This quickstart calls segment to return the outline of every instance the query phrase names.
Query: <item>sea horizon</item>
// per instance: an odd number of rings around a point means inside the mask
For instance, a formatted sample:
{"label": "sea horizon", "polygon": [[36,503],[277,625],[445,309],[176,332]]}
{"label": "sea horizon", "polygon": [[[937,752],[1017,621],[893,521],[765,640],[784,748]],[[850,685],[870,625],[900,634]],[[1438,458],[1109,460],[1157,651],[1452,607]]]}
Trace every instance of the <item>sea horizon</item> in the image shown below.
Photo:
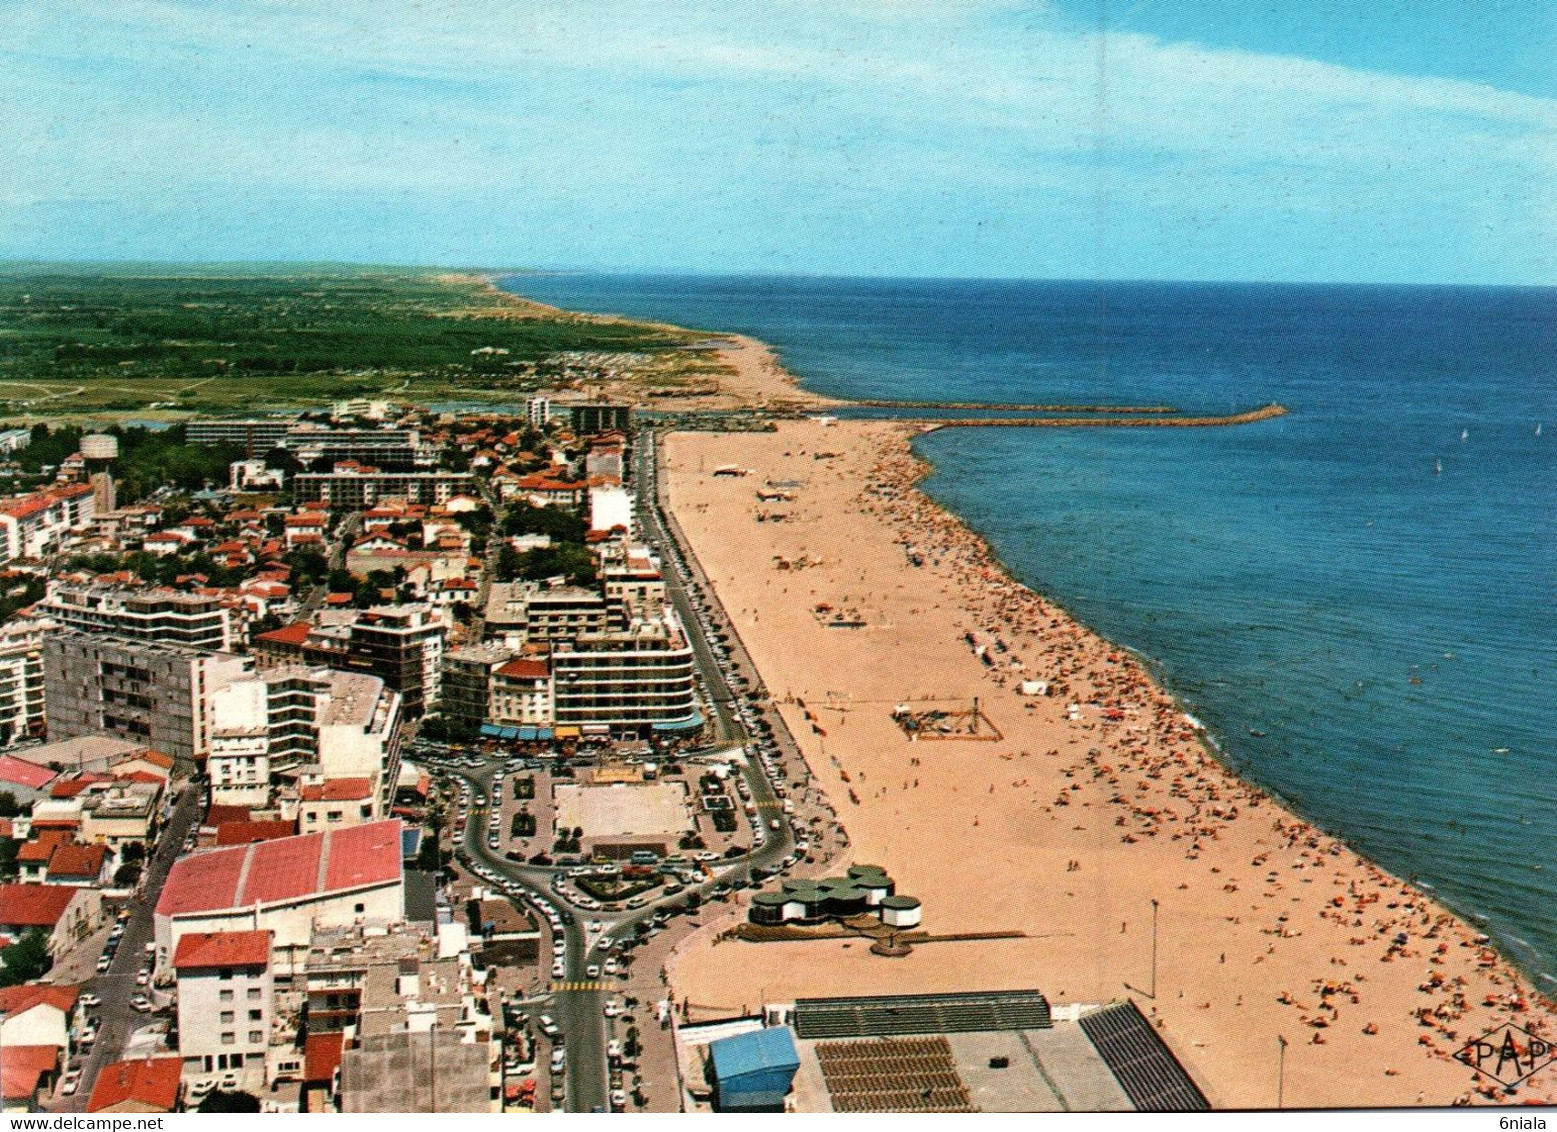
{"label": "sea horizon", "polygon": [[[1148,664],[1156,678],[1209,729],[1227,765],[1382,866],[1416,883],[1494,936],[1505,953],[1547,988],[1557,984],[1557,924],[1539,910],[1557,904],[1557,883],[1538,858],[1557,833],[1541,738],[1557,721],[1540,696],[1540,670],[1557,656],[1557,644],[1538,618],[1543,476],[1551,459],[1534,428],[1557,411],[1551,388],[1538,380],[1554,326],[1544,303],[1498,302],[1501,293],[1548,301],[1551,288],[1356,284],[1115,283],[1122,304],[1101,317],[1064,294],[1095,282],[797,279],[780,292],[771,276],[521,275],[500,280],[506,290],[558,306],[749,334],[772,346],[806,388],[829,396],[913,400],[1178,402],[1188,411],[1221,406],[1230,394],[1252,404],[1277,399],[1295,409],[1285,420],[1222,430],[944,430],[918,440],[914,450],[933,467],[922,488],[986,539],[1013,575]],[[1501,378],[1472,388],[1437,363],[1416,356],[1424,339],[1493,315],[1496,329],[1465,335],[1454,365],[1500,367]],[[1429,297],[1430,309],[1357,310],[1350,303],[1321,302],[1324,311],[1283,311],[1252,300],[1272,292],[1322,298],[1340,293]],[[1490,468],[1505,490],[1522,487],[1533,534],[1510,539],[1497,521],[1497,493],[1475,485]],[[1467,567],[1487,558],[1493,562],[1520,579],[1514,601],[1475,599]],[[994,289],[1058,294],[1058,309],[1026,309],[1019,318],[981,302]],[[1435,595],[1431,561],[1412,561],[1412,534],[1444,540],[1452,565]],[[1170,289],[1201,300],[1220,292],[1224,309],[1197,312],[1201,323],[1151,305]],[[1458,610],[1462,620],[1437,643],[1404,598],[1415,591],[1427,609]],[[1373,335],[1347,322],[1384,323],[1412,357],[1402,370],[1383,362]],[[1504,451],[1476,467],[1468,458],[1470,430],[1502,436]],[[926,303],[967,300],[947,326],[925,315]],[[1490,300],[1474,311],[1431,309],[1468,294]],[[1283,585],[1260,585],[1260,556],[1274,558]],[[1354,524],[1338,520],[1348,507],[1374,514]],[[1450,491],[1453,512],[1420,495]],[[1388,484],[1368,486],[1382,453]],[[1153,553],[1178,537],[1180,556]],[[1328,314],[1333,335],[1314,334]],[[1339,457],[1353,445],[1355,468]]]}

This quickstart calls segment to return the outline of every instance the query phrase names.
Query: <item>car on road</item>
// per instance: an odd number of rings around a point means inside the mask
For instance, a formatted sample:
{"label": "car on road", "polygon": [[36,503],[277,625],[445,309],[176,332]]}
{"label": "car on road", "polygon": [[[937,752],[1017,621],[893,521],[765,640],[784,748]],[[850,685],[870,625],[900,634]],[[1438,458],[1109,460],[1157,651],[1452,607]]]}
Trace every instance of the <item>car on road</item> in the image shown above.
{"label": "car on road", "polygon": [[79,1004],[84,1008],[90,1010],[102,1005],[100,997],[92,993],[81,994],[78,1000]]}
{"label": "car on road", "polygon": [[140,1012],[149,1012],[152,1005],[149,998],[144,994],[136,994],[130,1000],[130,1004],[133,1009]]}
{"label": "car on road", "polygon": [[626,1096],[624,1090],[617,1088],[610,1091],[610,1103],[613,1111],[624,1111],[626,1104]]}
{"label": "car on road", "polygon": [[78,1068],[73,1068],[66,1071],[60,1081],[60,1091],[62,1096],[73,1096],[80,1086],[82,1071]]}
{"label": "car on road", "polygon": [[150,973],[148,969],[143,968],[136,974],[135,981],[138,986],[145,987],[149,985],[150,981]]}
{"label": "car on road", "polygon": [[599,977],[602,972],[598,964],[590,964],[586,969],[586,976],[590,979],[595,979]]}
{"label": "car on road", "polygon": [[608,1060],[614,1063],[620,1060],[622,1056],[622,1044],[620,1040],[613,1039],[608,1042],[607,1051]]}
{"label": "car on road", "polygon": [[606,975],[612,975],[616,974],[619,966],[617,959],[613,957],[606,960],[603,970]]}
{"label": "car on road", "polygon": [[538,1019],[538,1024],[543,1034],[549,1038],[553,1038],[560,1032],[553,1017],[548,1014],[542,1013]]}
{"label": "car on road", "polygon": [[566,1053],[564,1049],[554,1049],[551,1054],[550,1067],[553,1074],[559,1073],[563,1070],[566,1060]]}
{"label": "car on road", "polygon": [[613,998],[606,1001],[603,1008],[603,1015],[608,1018],[614,1017],[621,1012],[621,1007],[619,1001]]}
{"label": "car on road", "polygon": [[553,963],[552,974],[554,978],[565,978],[567,973],[565,962],[560,959]]}
{"label": "car on road", "polygon": [[113,956],[110,954],[104,954],[97,959],[96,970],[99,974],[107,972],[112,962]]}
{"label": "car on road", "polygon": [[221,1074],[217,1086],[221,1092],[228,1093],[238,1091],[241,1083],[241,1072],[234,1070],[230,1070]]}
{"label": "car on road", "polygon": [[211,1093],[216,1085],[216,1079],[211,1076],[202,1076],[191,1082],[187,1094],[187,1099],[193,1101],[201,1100]]}

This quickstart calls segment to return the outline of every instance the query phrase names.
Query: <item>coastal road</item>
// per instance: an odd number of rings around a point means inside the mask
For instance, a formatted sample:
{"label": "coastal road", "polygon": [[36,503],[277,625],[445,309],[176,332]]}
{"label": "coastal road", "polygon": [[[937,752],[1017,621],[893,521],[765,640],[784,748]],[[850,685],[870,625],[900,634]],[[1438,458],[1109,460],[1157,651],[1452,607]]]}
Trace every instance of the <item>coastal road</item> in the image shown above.
{"label": "coastal road", "polygon": [[147,859],[143,881],[143,897],[137,901],[109,971],[90,980],[82,989],[100,996],[102,1004],[95,1012],[99,1020],[98,1035],[92,1051],[84,1060],[82,1077],[77,1093],[63,1101],[56,1111],[67,1113],[83,1113],[101,1069],[120,1057],[135,1023],[150,1020],[151,1016],[134,1011],[129,1001],[137,992],[151,994],[151,988],[138,988],[134,977],[148,957],[144,947],[154,938],[153,912],[168,873],[182,849],[182,842],[203,811],[203,790],[193,782],[184,786],[152,855]]}
{"label": "coastal road", "polygon": [[[701,568],[673,531],[660,506],[660,473],[657,463],[657,436],[643,429],[635,455],[635,479],[640,537],[659,551],[669,597],[684,626],[704,691],[714,743],[704,750],[687,754],[689,762],[703,756],[728,757],[728,747],[739,745],[744,753],[738,762],[760,820],[756,843],[749,853],[713,864],[714,875],[702,884],[631,911],[589,911],[570,904],[565,894],[550,887],[554,876],[564,870],[515,862],[488,847],[486,826],[466,818],[461,855],[513,885],[509,895],[567,911],[562,935],[567,945],[564,986],[553,990],[551,1011],[565,1037],[568,1110],[576,1113],[608,1109],[608,1073],[603,1006],[610,993],[605,982],[587,979],[587,967],[603,964],[617,942],[636,938],[638,926],[668,906],[684,908],[693,892],[706,904],[717,887],[748,884],[754,873],[770,875],[795,858],[794,826],[782,810],[785,793],[765,772],[764,759],[778,775],[790,760],[804,781],[809,772],[782,720],[772,712],[772,737],[754,736],[746,721],[756,718],[751,707],[740,708],[740,688],[760,688],[758,676]],[[449,773],[469,783],[475,797],[489,797],[497,763],[476,768],[447,767]],[[584,927],[589,919],[600,920],[603,930],[591,940]],[[716,633],[724,639],[722,657],[710,637]]]}

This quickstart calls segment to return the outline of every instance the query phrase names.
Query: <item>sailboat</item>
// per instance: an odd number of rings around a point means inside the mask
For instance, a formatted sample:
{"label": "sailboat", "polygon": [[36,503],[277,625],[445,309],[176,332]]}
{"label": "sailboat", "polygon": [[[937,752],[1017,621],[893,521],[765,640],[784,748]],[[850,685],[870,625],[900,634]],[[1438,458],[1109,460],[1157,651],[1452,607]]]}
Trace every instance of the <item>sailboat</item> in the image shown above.
{"label": "sailboat", "polygon": [[1442,468],[1441,460],[1435,458],[1435,466],[1434,468],[1435,474],[1441,474],[1443,469]]}
{"label": "sailboat", "polygon": [[1542,424],[1538,423],[1535,429],[1534,435],[1538,437],[1542,435]]}
{"label": "sailboat", "polygon": [[1462,443],[1468,442],[1468,429],[1462,429],[1462,431],[1460,439]]}

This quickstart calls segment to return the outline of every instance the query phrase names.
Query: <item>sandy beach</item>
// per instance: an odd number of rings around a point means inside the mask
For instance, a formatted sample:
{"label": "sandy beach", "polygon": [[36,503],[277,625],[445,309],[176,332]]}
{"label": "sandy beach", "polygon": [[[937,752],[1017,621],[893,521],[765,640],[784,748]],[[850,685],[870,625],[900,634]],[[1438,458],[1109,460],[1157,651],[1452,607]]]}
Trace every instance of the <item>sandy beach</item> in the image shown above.
{"label": "sandy beach", "polygon": [[[852,843],[844,861],[884,865],[903,892],[921,898],[928,932],[1024,932],[1022,939],[924,944],[906,958],[871,957],[862,943],[713,943],[745,907],[712,921],[679,949],[669,971],[673,993],[701,1018],[809,995],[1038,987],[1056,1002],[1101,1002],[1131,995],[1219,1107],[1273,1107],[1280,1039],[1286,1047],[1284,1093],[1288,1107],[1515,1103],[1557,1099],[1557,1068],[1538,1074],[1512,1096],[1451,1057],[1463,1044],[1508,1021],[1549,1040],[1557,1036],[1557,1014],[1467,924],[1237,779],[1206,752],[1189,721],[1137,662],[1006,576],[984,543],[915,489],[923,470],[900,423],[784,421],[775,433],[673,434],[665,443],[671,505]],[[912,741],[891,717],[893,705],[966,709],[975,697],[1000,740]],[[777,396],[787,383],[771,359],[752,370]],[[783,481],[792,502],[759,502],[756,491]],[[1020,694],[1021,680],[1048,680],[1050,696]],[[750,470],[745,477],[712,477],[726,463]],[[1153,904],[1157,903],[1157,966],[1151,964]],[[832,627],[835,611],[862,627]]]}

